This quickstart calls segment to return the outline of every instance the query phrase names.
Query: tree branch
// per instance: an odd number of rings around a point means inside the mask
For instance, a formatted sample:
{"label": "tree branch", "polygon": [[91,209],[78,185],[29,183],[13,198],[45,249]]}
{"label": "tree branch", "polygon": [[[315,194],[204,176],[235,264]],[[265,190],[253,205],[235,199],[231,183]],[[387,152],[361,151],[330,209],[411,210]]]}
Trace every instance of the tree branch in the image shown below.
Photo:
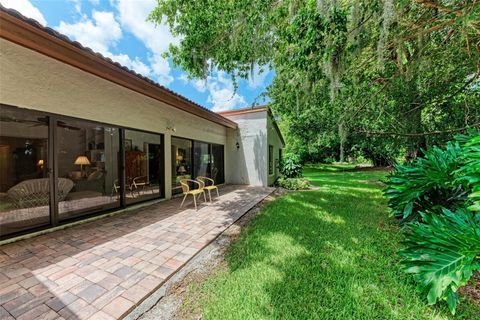
{"label": "tree branch", "polygon": [[461,128],[454,129],[442,131],[435,131],[419,133],[408,133],[390,132],[384,131],[386,132],[374,131],[353,131],[356,133],[362,133],[367,135],[367,136],[371,135],[375,135],[386,136],[386,135],[391,136],[415,137],[421,136],[436,135],[440,134],[457,132],[464,131],[471,128],[476,128],[480,129],[480,122]]}
{"label": "tree branch", "polygon": [[463,14],[462,10],[457,10],[451,9],[447,7],[440,4],[433,0],[415,0],[417,3],[425,6],[431,8],[436,9],[439,11],[449,13],[453,13],[457,16],[462,16]]}

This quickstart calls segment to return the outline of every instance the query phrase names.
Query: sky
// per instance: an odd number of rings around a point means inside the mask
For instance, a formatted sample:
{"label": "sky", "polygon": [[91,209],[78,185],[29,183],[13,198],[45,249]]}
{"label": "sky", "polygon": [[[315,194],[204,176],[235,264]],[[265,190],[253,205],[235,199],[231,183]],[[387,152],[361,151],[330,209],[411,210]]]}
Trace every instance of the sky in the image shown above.
{"label": "sky", "polygon": [[269,101],[261,96],[273,78],[275,72],[267,70],[261,73],[257,67],[252,78],[247,80],[239,80],[239,89],[235,92],[230,75],[222,71],[214,70],[207,79],[188,79],[188,75],[179,67],[175,67],[169,58],[163,58],[161,54],[168,50],[169,44],[178,44],[179,40],[170,33],[165,23],[157,26],[145,20],[156,4],[156,0],[0,0],[1,4],[8,8],[13,8],[29,18],[33,18],[43,25],[52,28],[87,47],[145,76],[199,104],[216,112],[248,107],[254,104],[263,104]]}

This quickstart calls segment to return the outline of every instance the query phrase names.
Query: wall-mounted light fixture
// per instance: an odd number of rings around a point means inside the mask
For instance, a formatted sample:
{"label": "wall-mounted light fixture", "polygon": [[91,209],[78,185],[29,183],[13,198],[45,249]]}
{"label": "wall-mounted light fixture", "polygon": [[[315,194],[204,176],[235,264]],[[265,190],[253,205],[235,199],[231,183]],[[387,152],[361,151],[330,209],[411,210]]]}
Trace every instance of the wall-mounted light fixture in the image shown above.
{"label": "wall-mounted light fixture", "polygon": [[166,120],[166,129],[167,131],[176,132],[175,126],[174,125],[171,120],[167,119]]}
{"label": "wall-mounted light fixture", "polygon": [[238,151],[240,147],[240,146],[239,142],[236,142],[236,147]]}

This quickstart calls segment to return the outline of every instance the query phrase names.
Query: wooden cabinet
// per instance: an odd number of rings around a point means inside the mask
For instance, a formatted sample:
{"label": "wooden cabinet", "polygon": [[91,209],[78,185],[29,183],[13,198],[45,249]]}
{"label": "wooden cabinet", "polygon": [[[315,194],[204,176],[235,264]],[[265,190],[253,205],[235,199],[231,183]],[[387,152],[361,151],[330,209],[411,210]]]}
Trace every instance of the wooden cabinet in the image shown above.
{"label": "wooden cabinet", "polygon": [[125,151],[125,169],[126,185],[131,184],[133,179],[140,176],[147,176],[147,156],[145,152],[141,151]]}

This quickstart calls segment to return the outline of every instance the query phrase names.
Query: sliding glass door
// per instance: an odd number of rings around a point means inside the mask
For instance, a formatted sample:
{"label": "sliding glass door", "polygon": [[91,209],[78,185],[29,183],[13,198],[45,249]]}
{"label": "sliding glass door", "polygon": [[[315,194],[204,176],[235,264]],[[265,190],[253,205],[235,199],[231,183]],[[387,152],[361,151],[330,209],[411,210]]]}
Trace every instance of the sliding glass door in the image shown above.
{"label": "sliding glass door", "polygon": [[194,177],[203,176],[208,177],[214,180],[216,184],[220,184],[224,183],[224,146],[222,145],[205,143],[205,142],[194,141],[194,157],[193,161],[194,165]]}
{"label": "sliding glass door", "polygon": [[210,144],[202,142],[194,141],[194,157],[193,161],[194,165],[194,171],[195,177],[202,176],[211,177],[211,165],[210,148]]}
{"label": "sliding glass door", "polygon": [[185,179],[195,179],[199,176],[204,176],[214,179],[215,184],[221,184],[225,182],[224,175],[224,146],[222,145],[190,140],[182,138],[172,137],[172,194],[177,194],[182,192],[180,184],[180,180]]}
{"label": "sliding glass door", "polygon": [[192,141],[187,139],[172,137],[171,144],[171,155],[172,163],[171,161],[172,184],[172,194],[177,194],[182,192],[180,181],[183,179],[192,179],[193,168],[192,167]]}
{"label": "sliding glass door", "polygon": [[[41,114],[18,109],[6,109],[2,107],[0,121],[0,236],[6,235],[32,228],[48,225],[50,221],[50,186],[51,178],[49,172],[50,164],[48,160],[49,130],[49,119]],[[72,186],[65,186],[67,189]]]}
{"label": "sliding glass door", "polygon": [[[90,121],[43,113],[0,104],[0,239],[31,229],[56,225],[69,220],[110,210],[141,201],[164,197],[164,146],[163,135],[105,125]],[[190,156],[188,147],[177,150],[181,159],[177,172],[185,174],[192,166],[187,160]]]}
{"label": "sliding glass door", "polygon": [[118,160],[120,137],[118,128],[100,125],[91,122],[79,120],[62,120],[56,122],[56,133],[58,141],[57,164],[59,187],[70,181],[73,182],[73,187],[68,191],[61,188],[58,197],[58,212],[60,221],[99,211],[120,207],[119,197],[115,194],[115,185],[118,185]]}
{"label": "sliding glass door", "polygon": [[214,180],[216,184],[222,184],[225,182],[224,173],[224,145],[212,144],[211,147],[211,173],[210,177]]}
{"label": "sliding glass door", "polygon": [[159,134],[148,133],[134,130],[125,130],[124,148],[125,152],[125,200],[127,204],[158,198],[162,196],[164,192],[163,187],[164,157],[163,136]]}

